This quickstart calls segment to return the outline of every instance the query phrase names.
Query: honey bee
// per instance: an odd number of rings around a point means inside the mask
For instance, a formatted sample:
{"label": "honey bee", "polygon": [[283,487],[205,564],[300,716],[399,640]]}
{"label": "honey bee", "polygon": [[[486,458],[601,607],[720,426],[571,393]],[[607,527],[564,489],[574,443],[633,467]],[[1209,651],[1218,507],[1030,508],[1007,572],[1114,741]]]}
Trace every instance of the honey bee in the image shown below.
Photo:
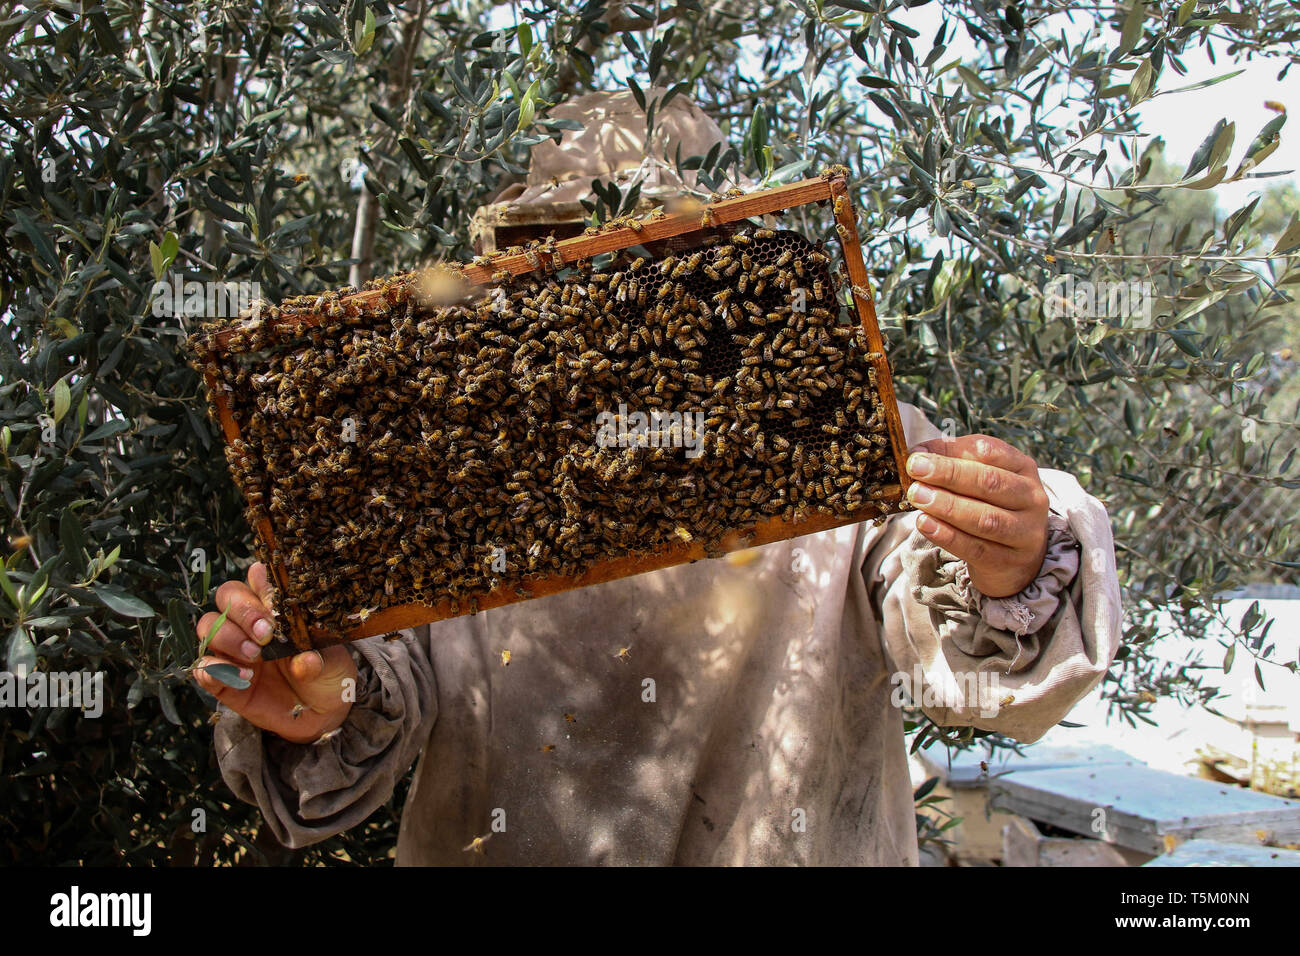
{"label": "honey bee", "polygon": [[630,655],[631,645],[624,647],[622,647],[612,655],[625,663],[630,662]]}
{"label": "honey bee", "polygon": [[512,655],[510,649],[503,649],[500,653],[501,666],[508,666],[511,662]]}
{"label": "honey bee", "polygon": [[490,832],[482,836],[475,836],[470,843],[463,848],[462,852],[474,852],[480,855],[484,855],[485,851],[484,846],[493,834]]}

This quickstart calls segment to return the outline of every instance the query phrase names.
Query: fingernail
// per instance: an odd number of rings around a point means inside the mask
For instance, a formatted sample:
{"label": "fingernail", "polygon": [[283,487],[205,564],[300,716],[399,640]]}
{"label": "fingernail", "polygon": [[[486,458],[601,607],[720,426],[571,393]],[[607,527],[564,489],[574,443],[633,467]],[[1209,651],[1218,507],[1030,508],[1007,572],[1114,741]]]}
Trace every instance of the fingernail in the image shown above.
{"label": "fingernail", "polygon": [[909,459],[907,463],[908,472],[912,475],[918,477],[923,477],[931,473],[933,469],[933,463],[930,456],[923,454],[914,454]]}
{"label": "fingernail", "polygon": [[909,489],[909,497],[912,502],[919,505],[926,505],[932,503],[935,497],[935,491],[931,488],[922,484],[912,484]]}
{"label": "fingernail", "polygon": [[917,528],[924,533],[929,534],[933,534],[938,530],[939,526],[937,520],[926,514],[921,514],[918,518],[916,524]]}
{"label": "fingernail", "polygon": [[246,680],[251,680],[254,673],[252,669],[246,667],[240,669],[239,674],[240,677]]}
{"label": "fingernail", "polygon": [[252,659],[259,656],[261,648],[257,644],[252,641],[245,640],[241,645],[241,651],[245,657]]}
{"label": "fingernail", "polygon": [[265,619],[260,619],[253,625],[253,630],[254,636],[264,643],[270,639],[273,630],[270,622]]}

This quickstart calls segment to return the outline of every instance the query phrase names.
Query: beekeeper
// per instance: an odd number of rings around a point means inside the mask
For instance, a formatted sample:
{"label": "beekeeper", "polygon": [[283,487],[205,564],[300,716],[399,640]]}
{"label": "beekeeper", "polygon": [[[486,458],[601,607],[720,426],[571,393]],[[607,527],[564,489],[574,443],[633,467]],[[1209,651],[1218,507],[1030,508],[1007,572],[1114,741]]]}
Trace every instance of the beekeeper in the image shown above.
{"label": "beekeeper", "polygon": [[[991,436],[944,437],[914,406],[901,404],[914,509],[879,525],[862,523],[407,630],[391,641],[377,638],[267,662],[258,655],[271,636],[266,568],[261,565],[217,590],[217,606],[230,611],[205,660],[234,662],[253,683],[235,690],[196,670],[197,682],[220,700],[214,741],[224,777],[238,798],[257,805],[280,843],[299,848],[364,823],[418,759],[395,851],[398,864],[916,864],[918,851],[902,706],[912,701],[942,726],[975,726],[1031,743],[1060,721],[1104,676],[1120,642],[1120,598],[1107,513],[1069,474],[1038,467],[1028,455]],[[653,144],[644,142],[644,117],[628,95],[580,97],[550,114],[583,121],[585,129],[535,147],[528,179],[498,198],[518,203],[571,201],[587,195],[593,177],[643,183],[644,196],[683,188],[664,157],[704,153],[722,134],[699,108],[679,97],[671,102]],[[198,623],[205,636],[219,616],[214,610]]]}

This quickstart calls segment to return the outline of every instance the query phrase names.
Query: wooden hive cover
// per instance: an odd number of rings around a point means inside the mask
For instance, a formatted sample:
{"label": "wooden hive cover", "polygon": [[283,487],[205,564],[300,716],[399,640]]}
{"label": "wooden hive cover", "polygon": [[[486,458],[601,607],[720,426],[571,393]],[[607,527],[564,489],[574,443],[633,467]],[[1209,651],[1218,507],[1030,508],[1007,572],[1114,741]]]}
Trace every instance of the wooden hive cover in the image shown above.
{"label": "wooden hive cover", "polygon": [[[996,778],[989,783],[994,807],[1143,852],[1159,855],[1167,851],[1166,843],[1196,838],[1256,841],[1261,830],[1283,844],[1300,840],[1300,802],[1192,777],[1184,777],[1140,765],[1109,765],[1025,771]],[[1101,833],[1095,827],[1100,819],[1106,823]]]}

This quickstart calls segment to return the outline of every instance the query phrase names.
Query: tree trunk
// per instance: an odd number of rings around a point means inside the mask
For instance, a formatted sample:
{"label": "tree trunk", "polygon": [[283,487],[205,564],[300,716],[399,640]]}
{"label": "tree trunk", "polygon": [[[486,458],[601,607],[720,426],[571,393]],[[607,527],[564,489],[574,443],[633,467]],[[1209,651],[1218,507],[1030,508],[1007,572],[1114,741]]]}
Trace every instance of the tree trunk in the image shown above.
{"label": "tree trunk", "polygon": [[[385,105],[393,114],[405,118],[412,84],[412,70],[427,11],[427,0],[419,0],[412,10],[404,10],[400,18],[401,36],[390,63],[383,94]],[[350,269],[349,284],[359,289],[372,274],[375,234],[378,217],[378,199],[363,185],[356,213],[351,258],[356,260]],[[397,132],[386,127],[373,153],[380,161],[397,147]]]}

